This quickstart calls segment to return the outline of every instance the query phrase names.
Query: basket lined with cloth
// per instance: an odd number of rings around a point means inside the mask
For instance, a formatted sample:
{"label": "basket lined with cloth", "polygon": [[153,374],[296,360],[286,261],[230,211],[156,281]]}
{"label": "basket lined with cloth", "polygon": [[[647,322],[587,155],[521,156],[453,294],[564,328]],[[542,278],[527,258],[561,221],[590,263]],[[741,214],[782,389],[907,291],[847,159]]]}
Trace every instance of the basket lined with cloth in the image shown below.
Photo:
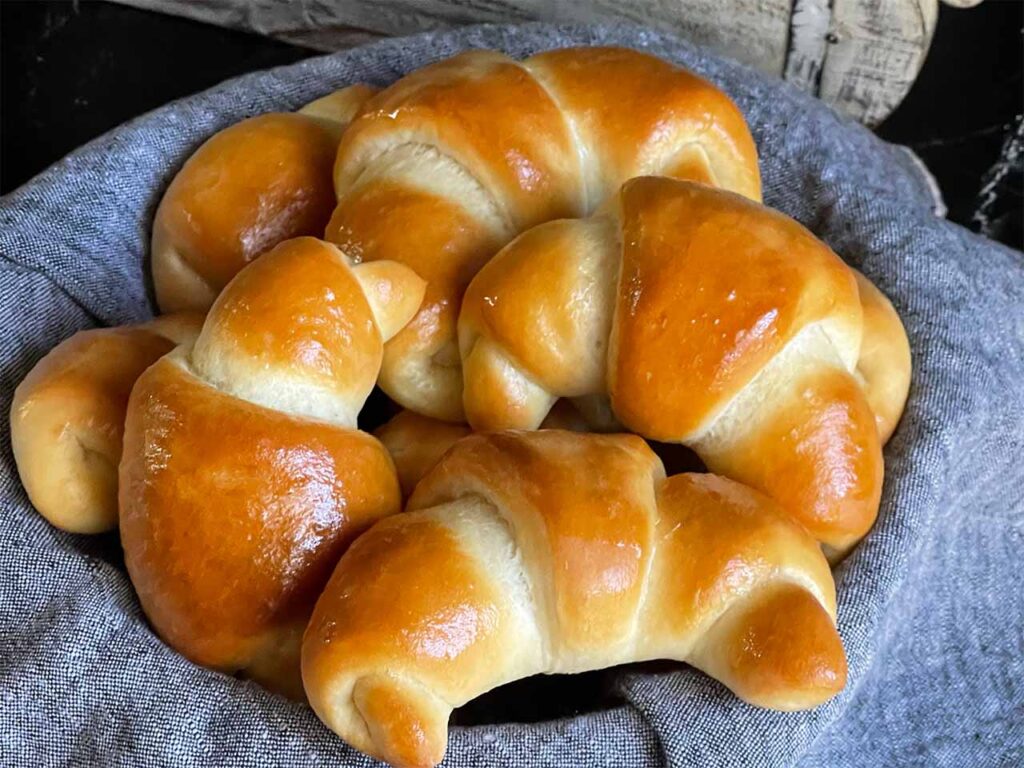
{"label": "basket lined with cloth", "polygon": [[[839,626],[850,660],[850,683],[839,699],[811,713],[783,714],[755,710],[729,696],[720,685],[687,668],[655,673],[626,669],[617,675],[615,706],[551,722],[454,728],[446,764],[773,764],[869,761],[873,754],[912,756],[936,744],[961,761],[1019,748],[1007,735],[1021,698],[1021,640],[992,626],[999,596],[1022,593],[1012,556],[1020,542],[1021,296],[1021,257],[935,218],[936,199],[910,154],[887,145],[794,90],[661,36],[635,29],[529,26],[472,28],[380,44],[238,79],[158,110],[88,145],[3,200],[0,210],[0,311],[3,317],[2,373],[5,399],[36,360],[74,329],[142,320],[150,314],[145,263],[152,211],[171,175],[205,136],[250,114],[294,107],[351,82],[385,84],[419,66],[471,47],[497,48],[517,57],[565,45],[616,44],[640,48],[686,65],[717,83],[740,105],[758,142],[767,203],[797,218],[888,293],[905,320],[915,355],[915,383],[907,413],[886,453],[888,471],[880,518],[871,534],[838,569]],[[125,575],[95,544],[54,530],[31,511],[5,443],[2,483],[5,550],[0,557],[5,721],[14,723],[15,738],[1,748],[48,763],[92,764],[330,762],[363,760],[324,729],[309,710],[246,683],[196,668],[161,643],[147,627]],[[986,729],[962,744],[948,741],[959,725],[952,714],[969,701]],[[983,666],[988,674],[971,674],[960,667]]]}

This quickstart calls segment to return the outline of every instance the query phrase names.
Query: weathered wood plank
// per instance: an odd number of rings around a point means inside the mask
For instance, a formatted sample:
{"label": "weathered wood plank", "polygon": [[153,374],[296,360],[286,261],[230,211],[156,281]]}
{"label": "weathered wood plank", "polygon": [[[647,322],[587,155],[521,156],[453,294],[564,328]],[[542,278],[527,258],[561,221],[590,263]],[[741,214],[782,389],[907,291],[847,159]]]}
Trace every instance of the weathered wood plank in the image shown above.
{"label": "weathered wood plank", "polygon": [[790,28],[790,44],[783,77],[809,93],[817,93],[827,49],[827,37],[831,20],[831,0],[794,0]]}
{"label": "weathered wood plank", "polygon": [[[599,22],[629,21],[692,40],[773,75],[781,76],[864,123],[876,124],[893,110],[913,83],[927,52],[936,21],[938,0],[575,0],[303,0],[296,2],[261,0],[119,0],[127,4],[260,33],[323,50],[338,50],[384,35],[401,35],[471,23],[541,20],[556,22]],[[981,0],[943,0],[954,5],[969,5]]]}
{"label": "weathered wood plank", "polygon": [[834,0],[832,18],[818,95],[844,113],[868,125],[877,124],[899,104],[917,77],[931,41],[937,19],[937,0]]}

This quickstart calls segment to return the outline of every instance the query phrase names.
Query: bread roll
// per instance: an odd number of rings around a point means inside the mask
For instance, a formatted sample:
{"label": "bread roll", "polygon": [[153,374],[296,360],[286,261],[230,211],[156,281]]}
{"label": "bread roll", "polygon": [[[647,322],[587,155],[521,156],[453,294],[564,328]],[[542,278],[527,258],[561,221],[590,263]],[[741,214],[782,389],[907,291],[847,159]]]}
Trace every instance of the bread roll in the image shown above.
{"label": "bread roll", "polygon": [[295,113],[273,113],[252,117],[220,131],[198,148],[173,179],[157,209],[152,234],[152,269],[158,303],[164,312],[187,310],[206,311],[220,291],[241,268],[268,249],[289,238],[305,235],[322,236],[334,204],[332,169],[339,136],[374,89],[356,84],[314,102]]}
{"label": "bread roll", "polygon": [[13,453],[22,483],[36,509],[52,524],[71,533],[99,533],[117,526],[117,467],[121,457],[124,422],[129,394],[139,374],[178,344],[189,343],[200,331],[202,315],[186,313],[162,317],[137,326],[83,330],[56,346],[32,370],[15,390],[10,418]]}
{"label": "bread roll", "polygon": [[[629,180],[609,207],[592,218],[550,222],[522,234],[483,268],[467,289],[458,326],[466,383],[465,411],[475,430],[536,429],[558,397],[606,398],[617,421],[645,438],[691,446],[711,470],[766,492],[825,545],[830,556],[838,559],[869,530],[877,515],[883,476],[881,441],[873,410],[857,372],[865,325],[861,294],[854,274],[829,248],[791,218],[742,197],[701,184],[655,177]],[[906,389],[877,387],[883,377],[873,371],[875,406],[892,423],[901,408]],[[909,366],[909,359],[889,354],[881,365]],[[887,322],[899,329],[899,319],[890,313]],[[894,377],[907,381],[909,368]]]}
{"label": "bread roll", "polygon": [[497,250],[521,231],[544,221],[589,213],[628,178],[645,173],[661,173],[713,183],[759,201],[760,183],[755,146],[740,112],[724,93],[692,73],[650,55],[626,49],[597,47],[547,51],[520,62],[494,51],[471,51],[412,72],[370,100],[342,138],[335,167],[338,202],[325,236],[359,260],[393,259],[408,265],[429,282],[425,301],[415,320],[387,345],[380,386],[394,401],[423,415],[462,422],[462,377],[456,339],[456,322],[462,294],[469,280]]}
{"label": "bread roll", "polygon": [[310,237],[284,242],[240,272],[216,300],[193,348],[182,347],[147,370],[140,378],[129,401],[120,478],[120,531],[128,571],[150,623],[166,642],[194,662],[226,672],[244,674],[276,690],[299,698],[299,643],[312,607],[338,558],[354,537],[378,519],[399,511],[401,498],[394,466],[382,444],[356,427],[356,418],[378,374],[384,342],[415,314],[425,286],[408,268],[388,261],[354,267],[335,247]]}
{"label": "bread roll", "polygon": [[813,538],[761,494],[719,476],[682,474],[666,479],[660,461],[638,437],[585,435],[549,430],[469,436],[458,442],[419,484],[404,514],[381,521],[360,537],[342,558],[318,602],[302,645],[302,673],[311,706],[326,724],[352,745],[395,766],[433,766],[443,759],[451,711],[495,686],[538,673],[573,673],[641,660],[672,659],[695,665],[752,704],[783,710],[811,708],[833,697],[846,683],[846,659],[835,625],[835,592],[828,564]]}

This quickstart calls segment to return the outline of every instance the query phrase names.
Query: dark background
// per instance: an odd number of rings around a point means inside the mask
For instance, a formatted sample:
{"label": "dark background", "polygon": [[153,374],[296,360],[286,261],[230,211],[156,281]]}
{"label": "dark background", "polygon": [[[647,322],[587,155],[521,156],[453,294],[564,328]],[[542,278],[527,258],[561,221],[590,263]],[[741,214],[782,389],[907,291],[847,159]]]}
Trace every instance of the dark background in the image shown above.
{"label": "dark background", "polygon": [[[71,150],[128,119],[176,98],[199,91],[237,74],[291,62],[313,55],[312,51],[249,34],[103,2],[0,2],[0,192],[10,191]],[[938,178],[952,219],[1022,249],[1021,154],[1012,162],[997,165],[1011,133],[1018,130],[1024,90],[1022,79],[1024,4],[1018,0],[988,0],[976,9],[958,10],[942,6],[935,38],[920,76],[905,101],[877,131],[884,139],[912,146]],[[993,197],[984,204],[978,192],[998,174]],[[976,217],[981,205],[984,222]]]}

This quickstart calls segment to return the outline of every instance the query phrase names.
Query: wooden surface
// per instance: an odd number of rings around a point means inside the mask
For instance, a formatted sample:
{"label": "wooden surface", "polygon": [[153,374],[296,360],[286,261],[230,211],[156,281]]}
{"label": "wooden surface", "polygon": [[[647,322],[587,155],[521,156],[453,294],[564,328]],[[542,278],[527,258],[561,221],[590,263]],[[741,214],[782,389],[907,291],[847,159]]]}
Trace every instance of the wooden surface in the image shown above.
{"label": "wooden surface", "polygon": [[[536,20],[591,23],[632,22],[685,38],[789,81],[831,104],[842,113],[873,126],[890,114],[913,84],[923,62],[936,25],[938,0],[605,0],[366,0],[282,2],[269,0],[119,0],[126,4],[259,33],[320,50],[340,50],[382,36],[406,35],[433,29],[480,22],[504,23]],[[959,6],[975,4],[981,0],[945,0]]]}
{"label": "wooden surface", "polygon": [[817,95],[843,112],[869,125],[877,124],[892,112],[915,81],[931,42],[939,11],[935,0],[833,0],[831,25],[827,34],[827,50]]}
{"label": "wooden surface", "polygon": [[896,108],[915,81],[931,42],[938,16],[937,0],[793,0],[790,22],[790,43],[783,77],[803,89],[818,96],[844,113],[868,125],[877,125]]}

